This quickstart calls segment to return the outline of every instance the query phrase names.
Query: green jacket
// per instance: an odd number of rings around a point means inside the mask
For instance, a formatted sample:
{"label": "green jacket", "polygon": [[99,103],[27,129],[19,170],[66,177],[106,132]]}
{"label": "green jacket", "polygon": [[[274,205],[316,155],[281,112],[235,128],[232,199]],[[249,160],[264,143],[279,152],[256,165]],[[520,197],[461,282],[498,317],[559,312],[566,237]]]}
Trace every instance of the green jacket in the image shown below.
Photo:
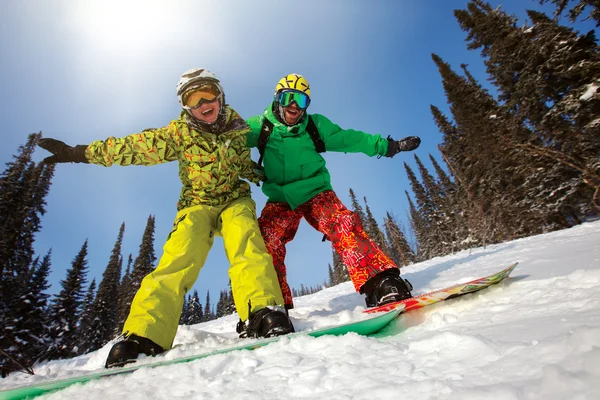
{"label": "green jacket", "polygon": [[[291,208],[295,209],[321,192],[332,189],[329,172],[326,167],[325,159],[316,150],[308,132],[306,132],[307,118],[295,126],[289,127],[279,122],[273,113],[271,104],[262,115],[255,116],[247,120],[251,130],[248,134],[247,147],[257,147],[262,123],[265,118],[272,122],[274,126],[264,152],[263,163],[267,180],[262,184],[262,189],[269,202],[284,202],[289,204]],[[344,130],[324,116],[316,113],[311,116],[328,151],[355,153],[361,152],[369,156],[382,155],[387,154],[388,140],[378,135],[373,135],[360,131],[348,129]]]}
{"label": "green jacket", "polygon": [[[250,185],[239,178],[247,179],[255,183],[260,181],[254,170],[250,150],[246,145],[246,136],[249,131],[247,124],[234,110],[227,105],[225,127],[222,133],[217,134],[201,131],[189,125],[189,118],[185,111],[181,113],[180,117],[163,128],[151,129],[121,138],[110,137],[103,141],[95,141],[87,147],[86,156],[89,162],[107,167],[114,164],[123,166],[132,165],[154,165],[172,161],[179,161],[179,177],[183,185],[178,205],[178,210],[197,205],[223,205],[237,198],[250,196]],[[160,191],[160,188],[149,188],[149,192]]]}

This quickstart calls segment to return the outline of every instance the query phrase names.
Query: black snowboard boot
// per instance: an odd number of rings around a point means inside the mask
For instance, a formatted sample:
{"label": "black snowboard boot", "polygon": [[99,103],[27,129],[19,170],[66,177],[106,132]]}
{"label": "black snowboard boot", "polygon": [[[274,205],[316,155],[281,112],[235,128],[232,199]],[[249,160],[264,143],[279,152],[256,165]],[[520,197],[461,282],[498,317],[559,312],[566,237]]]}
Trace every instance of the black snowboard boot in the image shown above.
{"label": "black snowboard boot", "polygon": [[360,292],[366,294],[366,303],[367,307],[373,307],[403,300],[412,297],[411,291],[413,288],[409,281],[401,279],[399,269],[393,268],[384,271],[369,279],[361,288]]}
{"label": "black snowboard boot", "polygon": [[119,367],[134,362],[141,352],[149,356],[154,356],[164,351],[164,349],[149,339],[132,334],[126,337],[125,339],[114,344],[110,351],[106,361],[105,368]]}
{"label": "black snowboard boot", "polygon": [[246,323],[242,322],[238,323],[237,331],[240,335],[241,338],[249,337],[250,338],[257,338],[262,337],[267,338],[273,336],[279,336],[294,332],[294,328],[291,321],[288,316],[287,312],[288,311],[281,307],[267,307],[252,314]]}

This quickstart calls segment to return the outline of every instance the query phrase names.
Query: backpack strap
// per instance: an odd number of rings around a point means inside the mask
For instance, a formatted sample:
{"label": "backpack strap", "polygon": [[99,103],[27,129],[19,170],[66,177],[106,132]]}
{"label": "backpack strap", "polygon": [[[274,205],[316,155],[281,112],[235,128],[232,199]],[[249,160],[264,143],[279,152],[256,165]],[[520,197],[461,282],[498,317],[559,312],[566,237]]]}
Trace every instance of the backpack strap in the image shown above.
{"label": "backpack strap", "polygon": [[[264,117],[259,136],[258,143],[258,148],[260,155],[258,162],[258,166],[262,166],[262,162],[266,146],[274,126],[272,122],[265,118]],[[322,153],[326,151],[325,143],[321,138],[319,134],[318,130],[311,116],[309,114],[306,130],[309,134],[314,144],[315,148],[318,153]]]}
{"label": "backpack strap", "polygon": [[265,118],[264,117],[259,136],[258,143],[258,148],[260,155],[258,162],[258,166],[262,166],[262,162],[266,145],[268,141],[274,126],[272,122]]}
{"label": "backpack strap", "polygon": [[308,117],[308,121],[306,129],[310,136],[314,144],[315,148],[318,153],[322,153],[326,151],[325,145],[324,141],[320,137],[318,130],[310,114]]}

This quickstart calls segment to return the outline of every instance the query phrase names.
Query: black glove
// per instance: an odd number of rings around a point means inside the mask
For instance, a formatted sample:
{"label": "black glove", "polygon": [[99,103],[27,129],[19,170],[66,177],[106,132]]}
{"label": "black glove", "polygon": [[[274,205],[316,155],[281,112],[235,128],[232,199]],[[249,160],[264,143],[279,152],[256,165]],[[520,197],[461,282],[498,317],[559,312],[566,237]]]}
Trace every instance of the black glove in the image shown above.
{"label": "black glove", "polygon": [[54,154],[44,159],[43,162],[48,164],[57,163],[73,162],[74,163],[89,163],[85,155],[87,147],[86,145],[78,145],[74,147],[68,145],[61,141],[50,138],[43,138],[38,141],[38,146]]}
{"label": "black glove", "polygon": [[410,151],[414,150],[420,146],[421,140],[418,136],[410,136],[397,141],[389,137],[387,138],[388,142],[388,150],[385,157],[392,157],[398,153],[402,151]]}

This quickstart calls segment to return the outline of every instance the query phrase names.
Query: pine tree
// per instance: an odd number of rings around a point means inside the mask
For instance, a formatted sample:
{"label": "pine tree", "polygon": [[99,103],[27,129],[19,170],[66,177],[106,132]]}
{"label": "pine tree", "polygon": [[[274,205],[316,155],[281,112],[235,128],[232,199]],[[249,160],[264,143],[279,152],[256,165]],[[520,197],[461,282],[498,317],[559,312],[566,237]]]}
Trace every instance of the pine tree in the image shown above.
{"label": "pine tree", "polygon": [[214,319],[214,315],[213,315],[211,306],[210,297],[209,291],[207,291],[205,306],[204,314],[203,317],[203,321],[209,321],[213,319]]}
{"label": "pine tree", "polygon": [[391,250],[397,257],[397,264],[399,267],[408,265],[414,262],[416,257],[413,251],[410,247],[406,238],[395,219],[388,213],[386,213],[385,224],[385,230],[391,246]]}
{"label": "pine tree", "polygon": [[46,310],[49,295],[44,292],[50,287],[48,281],[48,277],[51,266],[51,250],[49,250],[40,263],[37,258],[32,265],[28,288],[23,294],[19,303],[20,307],[15,313],[24,317],[23,320],[16,324],[19,330],[16,335],[20,340],[28,344],[22,349],[24,358],[28,364],[32,364],[37,361],[45,357],[44,353],[50,341],[48,329],[49,321]]}
{"label": "pine tree", "polygon": [[[199,303],[199,298],[198,294],[196,290],[194,290],[193,296],[190,298],[188,306],[188,317],[186,323],[188,325],[193,325],[199,323],[210,320],[206,316],[206,312],[203,313],[202,306],[200,302]],[[207,300],[208,302],[208,295]],[[210,310],[209,315],[210,317]]]}
{"label": "pine tree", "polygon": [[438,177],[440,189],[442,194],[442,197],[446,198],[457,190],[456,184],[455,184],[441,167],[435,158],[429,153],[429,158],[435,170]]}
{"label": "pine tree", "polygon": [[349,191],[350,199],[351,197],[352,211],[356,214],[357,214],[363,226],[365,226],[366,218],[366,217],[362,208],[358,201],[354,192],[350,187]]}
{"label": "pine tree", "polygon": [[432,55],[442,77],[444,87],[457,128],[451,139],[454,143],[443,142],[442,152],[460,178],[460,182],[466,185],[465,189],[470,203],[466,209],[470,231],[476,233],[482,243],[503,241],[542,232],[547,217],[536,205],[541,199],[536,193],[537,182],[532,177],[539,168],[536,158],[522,152],[515,145],[526,138],[526,131],[481,86],[457,74],[438,56]]}
{"label": "pine tree", "polygon": [[418,257],[421,260],[427,260],[437,255],[436,248],[438,238],[435,229],[431,227],[434,225],[433,217],[435,213],[435,207],[422,184],[418,180],[411,168],[404,162],[404,166],[411,185],[412,190],[415,195],[417,206],[413,211],[412,209],[414,206],[410,200],[412,224],[419,244],[418,249],[419,250]]}
{"label": "pine tree", "polygon": [[229,283],[229,289],[224,290],[220,291],[220,297],[218,302],[216,306],[216,318],[218,318],[231,314],[235,311],[235,307],[232,295],[231,289],[231,285]]}
{"label": "pine tree", "polygon": [[93,337],[92,327],[93,315],[93,310],[96,293],[96,281],[93,279],[87,291],[81,306],[80,315],[77,332],[78,332],[78,355],[84,354],[92,350],[89,339]]}
{"label": "pine tree", "polygon": [[334,279],[332,285],[336,285],[350,280],[348,272],[346,267],[343,263],[339,254],[334,250],[332,250],[333,264],[333,271]]}
{"label": "pine tree", "polygon": [[300,289],[297,289],[293,288],[292,291],[294,297],[297,297],[309,295],[317,292],[322,290],[322,287],[308,287],[303,284],[301,284]]}
{"label": "pine tree", "polygon": [[301,284],[300,287],[299,292],[298,290],[299,296],[303,296],[307,294],[306,288],[305,288],[303,284]]}
{"label": "pine tree", "polygon": [[155,217],[151,214],[148,218],[140,246],[139,252],[133,265],[131,286],[132,288],[132,293],[135,294],[139,288],[144,277],[153,271],[155,267],[155,263],[157,258],[155,254],[154,247]]}
{"label": "pine tree", "polygon": [[[33,279],[40,279],[40,267],[35,260],[33,246],[35,235],[41,228],[40,217],[45,211],[45,198],[49,190],[54,170],[54,166],[32,163],[32,154],[41,134],[30,134],[27,143],[19,147],[17,155],[13,157],[14,161],[7,163],[7,168],[0,176],[0,247],[0,320],[0,348],[16,360],[26,364],[31,360],[19,358],[30,357],[38,349],[40,333],[34,329],[36,325],[39,330],[45,329],[45,321],[36,321],[29,319],[23,310],[32,310],[30,291]],[[4,356],[0,360],[0,369],[6,372],[19,367],[10,363]],[[38,343],[29,343],[33,340]]]}
{"label": "pine tree", "polygon": [[365,231],[371,240],[376,243],[379,248],[385,253],[388,253],[387,245],[385,237],[377,222],[372,213],[368,205],[366,197],[363,197],[364,201],[366,213],[366,219],[364,222],[364,227]]}
{"label": "pine tree", "polygon": [[131,269],[133,262],[133,257],[130,252],[128,259],[127,267],[122,277],[121,281],[119,285],[118,294],[118,304],[117,308],[118,322],[117,326],[119,331],[121,331],[128,316],[130,310],[131,300],[129,297],[131,286]]}
{"label": "pine tree", "polygon": [[[517,27],[515,18],[479,0],[468,3],[468,10],[456,10],[455,15],[462,29],[468,32],[469,49],[480,49],[492,82],[499,89],[499,99],[509,111],[508,115],[500,115],[498,122],[508,127],[507,132],[515,147],[531,157],[547,158],[544,185],[540,186],[545,193],[539,199],[548,198],[548,203],[543,211],[558,210],[566,221],[553,217],[554,224],[572,224],[589,215],[597,215],[600,211],[600,205],[597,200],[600,195],[600,166],[596,159],[600,149],[598,115],[600,111],[600,94],[596,90],[596,83],[600,78],[600,57],[594,31],[581,36],[569,28],[560,26],[542,13],[527,11],[534,26]],[[558,164],[561,168],[550,168]]]}
{"label": "pine tree", "polygon": [[[533,22],[536,42],[544,44],[541,51],[547,58],[543,65],[551,71],[538,71],[533,80],[538,84],[545,83],[546,94],[532,100],[553,105],[538,123],[534,131],[542,136],[551,140],[551,145],[533,147],[531,143],[521,146],[534,154],[541,155],[568,168],[578,178],[577,197],[570,196],[570,203],[565,202],[563,212],[568,213],[575,199],[577,219],[600,215],[600,163],[597,158],[600,151],[600,123],[597,118],[600,113],[600,94],[597,89],[600,78],[600,51],[594,30],[582,36],[570,28],[564,27],[549,19],[545,14],[532,11],[527,12]],[[589,209],[589,202],[581,200],[591,198],[594,209]]]}
{"label": "pine tree", "polygon": [[188,296],[184,296],[184,301],[182,307],[182,311],[180,315],[179,323],[177,324],[182,325],[187,325],[189,311],[189,307],[191,296],[192,295],[186,295]]}
{"label": "pine tree", "polygon": [[79,322],[81,309],[84,300],[87,269],[88,242],[86,239],[79,252],[72,262],[71,268],[67,270],[65,279],[60,282],[62,288],[52,301],[49,312],[51,322],[50,327],[50,334],[53,342],[48,350],[48,358],[52,359],[69,358],[76,356],[79,352],[78,346],[79,340],[77,326]]}
{"label": "pine tree", "polygon": [[121,250],[125,226],[124,222],[120,228],[117,240],[114,246],[107,266],[103,274],[94,303],[93,310],[93,319],[91,325],[90,349],[94,350],[101,347],[115,336],[117,332],[117,319],[118,289],[121,277],[121,265],[122,263]]}
{"label": "pine tree", "polygon": [[[588,7],[592,8],[589,11],[589,16],[585,19],[591,18],[596,21],[596,27],[600,27],[600,1],[596,0],[576,0],[579,2],[568,11],[569,19],[574,23]],[[571,1],[569,0],[538,0],[540,4],[544,4],[550,2],[554,3],[556,5],[555,22],[562,15]]]}
{"label": "pine tree", "polygon": [[[406,198],[409,204],[410,220],[410,224],[413,232],[413,234],[416,239],[416,247],[415,251],[416,257],[416,261],[421,261],[426,259],[423,255],[423,251],[421,251],[421,246],[426,240],[426,224],[418,209],[414,204],[407,191],[405,191]],[[405,163],[405,168],[409,167]]]}
{"label": "pine tree", "polygon": [[[19,147],[17,156],[13,156],[14,161],[7,163],[7,168],[0,177],[0,219],[3,223],[0,226],[0,262],[0,272],[3,282],[7,279],[12,279],[12,275],[16,272],[17,264],[18,251],[20,247],[20,236],[25,223],[27,213],[26,208],[29,204],[25,200],[30,197],[31,190],[29,175],[35,165],[32,161],[32,155],[41,134],[30,134],[25,145]],[[0,295],[8,294],[3,291]]]}
{"label": "pine tree", "polygon": [[[442,148],[446,157],[451,160],[453,167],[460,175],[462,180],[467,186],[464,190],[470,194],[469,213],[469,228],[480,237],[483,244],[489,241],[499,241],[503,231],[511,231],[498,215],[501,207],[494,201],[498,196],[498,188],[491,185],[499,174],[494,171],[504,169],[505,161],[499,161],[500,157],[506,157],[507,150],[505,145],[493,135],[490,119],[486,115],[496,111],[495,103],[484,90],[474,86],[472,82],[456,74],[447,63],[434,54],[432,58],[437,65],[457,128],[452,137],[445,140]],[[483,138],[481,132],[486,132]],[[429,215],[429,211],[423,214]]]}
{"label": "pine tree", "polygon": [[226,295],[224,299],[223,309],[224,315],[229,315],[234,313],[237,311],[236,308],[233,296],[231,281],[229,281],[228,284],[228,290],[226,291]]}
{"label": "pine tree", "polygon": [[428,217],[429,221],[429,235],[433,237],[435,243],[432,255],[440,256],[452,253],[455,247],[454,225],[451,217],[452,213],[446,206],[442,185],[437,182],[415,153],[414,157],[420,172],[421,179],[429,201],[431,205],[431,213]]}
{"label": "pine tree", "polygon": [[[461,233],[456,236],[461,239],[460,248],[475,247],[483,245],[483,239],[479,237],[479,229],[470,230],[470,223],[477,221],[485,221],[485,216],[480,211],[482,208],[479,200],[475,194],[473,186],[468,183],[467,179],[460,166],[464,164],[462,137],[457,127],[449,121],[447,117],[436,107],[432,105],[431,110],[435,122],[443,136],[443,145],[437,146],[446,164],[449,168],[457,183],[452,187],[450,183],[446,181],[448,195],[446,196],[455,214],[459,217],[460,225],[456,227]],[[440,168],[437,168],[438,176],[444,175]],[[448,154],[451,154],[452,160]]]}
{"label": "pine tree", "polygon": [[451,242],[452,252],[465,249],[469,242],[469,234],[464,215],[463,205],[465,204],[463,196],[455,182],[454,183],[441,167],[435,158],[430,153],[429,157],[438,178],[438,189],[440,193],[440,205],[443,209],[447,220],[446,222]]}
{"label": "pine tree", "polygon": [[120,303],[120,319],[122,325],[124,323],[130,310],[132,300],[139,289],[143,278],[154,270],[156,258],[154,248],[155,217],[151,214],[148,218],[139,249],[139,252],[133,264],[133,268],[130,275],[122,285]]}
{"label": "pine tree", "polygon": [[225,315],[224,312],[223,308],[225,299],[227,295],[225,291],[221,290],[220,293],[218,303],[217,301],[215,312],[216,318],[219,318]]}

